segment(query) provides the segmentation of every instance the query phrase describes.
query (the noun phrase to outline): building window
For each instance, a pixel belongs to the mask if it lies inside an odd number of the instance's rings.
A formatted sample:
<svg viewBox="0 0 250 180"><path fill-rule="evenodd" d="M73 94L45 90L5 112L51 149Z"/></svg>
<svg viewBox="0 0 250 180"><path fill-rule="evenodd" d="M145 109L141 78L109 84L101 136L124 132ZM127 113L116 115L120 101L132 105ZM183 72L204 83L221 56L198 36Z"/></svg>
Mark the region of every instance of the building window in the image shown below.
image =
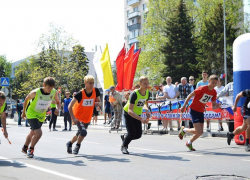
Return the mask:
<svg viewBox="0 0 250 180"><path fill-rule="evenodd" d="M138 12L139 11L138 6L134 8L133 7L133 12Z"/></svg>
<svg viewBox="0 0 250 180"><path fill-rule="evenodd" d="M127 18L129 15L129 10L127 10Z"/></svg>
<svg viewBox="0 0 250 180"><path fill-rule="evenodd" d="M147 6L147 4L143 4L143 10L146 10Z"/></svg>
<svg viewBox="0 0 250 180"><path fill-rule="evenodd" d="M135 38L139 36L139 29L137 29L130 31L129 39L130 38L131 39Z"/></svg>

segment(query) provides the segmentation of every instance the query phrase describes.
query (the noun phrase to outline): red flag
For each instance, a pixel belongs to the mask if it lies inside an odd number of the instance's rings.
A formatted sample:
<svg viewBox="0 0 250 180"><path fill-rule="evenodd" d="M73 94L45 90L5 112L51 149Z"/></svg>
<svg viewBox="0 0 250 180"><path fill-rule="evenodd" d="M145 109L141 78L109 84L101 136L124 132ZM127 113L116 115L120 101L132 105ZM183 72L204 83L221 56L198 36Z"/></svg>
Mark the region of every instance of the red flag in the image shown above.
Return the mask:
<svg viewBox="0 0 250 180"><path fill-rule="evenodd" d="M141 48L134 54L132 66L131 77L130 85L130 89L132 89L133 83L134 78L135 74L138 61Z"/></svg>
<svg viewBox="0 0 250 180"><path fill-rule="evenodd" d="M123 82L124 66L124 60L126 52L125 45L124 43L124 46L118 55L116 61L117 77L117 83L116 90L118 91L122 91L123 89Z"/></svg>
<svg viewBox="0 0 250 180"><path fill-rule="evenodd" d="M124 67L123 82L123 88L130 89L131 75L132 70L132 66L134 54L134 45L132 45L132 47L130 49L127 53L124 59Z"/></svg>

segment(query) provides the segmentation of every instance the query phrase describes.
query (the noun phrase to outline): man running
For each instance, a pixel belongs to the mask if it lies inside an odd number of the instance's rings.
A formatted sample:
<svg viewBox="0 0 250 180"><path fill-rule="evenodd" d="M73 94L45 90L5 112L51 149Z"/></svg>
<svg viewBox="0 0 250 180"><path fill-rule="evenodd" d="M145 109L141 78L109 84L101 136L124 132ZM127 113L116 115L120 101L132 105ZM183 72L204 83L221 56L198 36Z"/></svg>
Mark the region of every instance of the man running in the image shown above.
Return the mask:
<svg viewBox="0 0 250 180"><path fill-rule="evenodd" d="M246 97L246 99L242 107L241 108L241 113L243 117L244 121L243 120L243 125L238 127L232 132L228 132L227 135L227 142L229 146L231 142L235 135L239 134L244 131L246 131L245 152L246 151L250 151L249 139L250 137L250 90L248 89L245 90L237 94L233 108L233 110L235 113L237 109L237 105L241 97Z"/></svg>
<svg viewBox="0 0 250 180"><path fill-rule="evenodd" d="M69 109L70 114L73 120L74 124L76 124L78 128L78 130L75 136L74 135L71 141L70 141L66 144L67 148L67 152L72 155L72 145L75 141L77 143L73 151L73 154L77 155L79 151L81 144L81 143L86 136L87 135L87 131L86 130L91 120L93 112L93 110L96 106L100 106L100 93L98 89L99 88L94 88L94 77L90 75L88 75L84 77L85 88L81 91L75 94L72 101L70 103L68 107Z"/></svg>
<svg viewBox="0 0 250 180"><path fill-rule="evenodd" d="M6 99L5 93L1 91L0 92L0 109L1 121L3 129L3 134L5 137L6 139L8 136L8 135L6 127L6 123L7 113L6 114L7 109L7 105L5 101Z"/></svg>
<svg viewBox="0 0 250 180"><path fill-rule="evenodd" d="M142 76L139 78L139 82L140 88L132 92L127 103L124 108L124 115L126 123L127 133L126 137L123 136L125 135L121 135L122 143L121 150L123 154L129 154L128 150L128 146L131 141L134 140L141 138L142 132L142 123L147 123L147 119L148 117L149 119L150 115L148 111L148 102L150 95L148 90L149 82L148 78L146 76ZM144 105L146 106L146 110L147 118L143 118L141 116L143 109Z"/></svg>
<svg viewBox="0 0 250 180"><path fill-rule="evenodd" d="M34 154L34 148L37 143L41 137L42 135L42 131L41 127L46 116L46 112L50 105L53 99L54 99L56 103L56 107L57 107L54 113L57 115L59 114L59 110L61 105L59 100L57 91L54 89L55 83L55 79L52 77L46 77L43 83L43 87L32 90L25 99L25 101L23 106L22 119L27 118L29 123L31 127L31 132L27 135L26 140L22 149L22 152L26 154L28 158L33 158ZM27 106L30 101L30 105L27 107ZM29 144L30 146L29 150L28 148ZM26 108L27 108L27 112L26 113Z"/></svg>
<svg viewBox="0 0 250 180"><path fill-rule="evenodd" d="M188 103L193 96L194 98L191 105L190 106L190 113L194 127L194 128L190 129L182 127L179 133L179 137L182 141L184 135L188 132L189 133L194 134L191 139L186 142L186 146L192 151L196 151L195 150L192 145L193 142L197 139L203 134L204 122L204 111L207 101L208 103L211 99L212 101L212 108L215 109L220 108L220 104L216 104L216 90L213 89L215 88L217 84L218 78L216 75L211 75L209 79L209 83L208 85L199 87L194 91L190 94L188 96L184 104L181 108L181 110L182 114L185 110L185 108Z"/></svg>

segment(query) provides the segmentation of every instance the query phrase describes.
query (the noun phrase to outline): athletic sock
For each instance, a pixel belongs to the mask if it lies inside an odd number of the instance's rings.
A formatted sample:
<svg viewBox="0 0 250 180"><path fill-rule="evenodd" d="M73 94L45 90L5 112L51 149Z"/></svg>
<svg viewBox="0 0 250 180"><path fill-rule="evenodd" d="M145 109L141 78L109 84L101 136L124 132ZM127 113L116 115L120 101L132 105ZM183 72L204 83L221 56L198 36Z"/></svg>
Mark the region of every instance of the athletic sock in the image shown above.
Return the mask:
<svg viewBox="0 0 250 180"><path fill-rule="evenodd" d="M81 145L82 144L77 144L79 143L75 144L80 147Z"/></svg>
<svg viewBox="0 0 250 180"><path fill-rule="evenodd" d="M29 148L34 150L34 147L31 147Z"/></svg>
<svg viewBox="0 0 250 180"><path fill-rule="evenodd" d="M186 128L185 129L184 127L183 132L186 133Z"/></svg>
<svg viewBox="0 0 250 180"><path fill-rule="evenodd" d="M235 137L234 136L234 135L231 131L230 134L231 138Z"/></svg>
<svg viewBox="0 0 250 180"><path fill-rule="evenodd" d="M72 147L72 144L70 140L69 142L69 146Z"/></svg>
<svg viewBox="0 0 250 180"><path fill-rule="evenodd" d="M25 145L24 144L23 149L27 149L29 147Z"/></svg>
<svg viewBox="0 0 250 180"><path fill-rule="evenodd" d="M247 147L249 144L249 139L246 139L245 144Z"/></svg>
<svg viewBox="0 0 250 180"><path fill-rule="evenodd" d="M189 140L188 139L188 144L191 145L193 143Z"/></svg>

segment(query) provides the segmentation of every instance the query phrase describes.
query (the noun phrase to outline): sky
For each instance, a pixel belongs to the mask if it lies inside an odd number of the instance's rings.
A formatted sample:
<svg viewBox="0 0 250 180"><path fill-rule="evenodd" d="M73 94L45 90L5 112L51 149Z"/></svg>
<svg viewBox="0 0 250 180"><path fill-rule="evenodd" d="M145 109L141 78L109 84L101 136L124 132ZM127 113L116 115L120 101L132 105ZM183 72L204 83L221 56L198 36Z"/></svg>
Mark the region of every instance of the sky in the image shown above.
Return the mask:
<svg viewBox="0 0 250 180"><path fill-rule="evenodd" d="M74 39L79 41L81 45L85 47L85 52L92 52L96 45L101 46L103 50L108 42L111 61L113 63L123 46L124 42L124 0L0 0L0 55L6 55L8 61L16 62L33 54L37 54L36 42L38 42L40 35L49 31L49 24L52 22L63 27L66 32L73 35Z"/></svg>

